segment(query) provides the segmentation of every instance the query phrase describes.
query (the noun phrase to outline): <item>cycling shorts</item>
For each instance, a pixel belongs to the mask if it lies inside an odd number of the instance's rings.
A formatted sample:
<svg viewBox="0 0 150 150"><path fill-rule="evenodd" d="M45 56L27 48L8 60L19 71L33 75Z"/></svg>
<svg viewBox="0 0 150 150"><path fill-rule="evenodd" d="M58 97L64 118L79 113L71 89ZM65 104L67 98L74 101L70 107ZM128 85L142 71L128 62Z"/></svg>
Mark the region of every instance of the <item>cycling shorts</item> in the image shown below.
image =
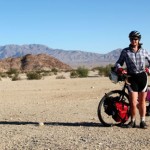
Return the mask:
<svg viewBox="0 0 150 150"><path fill-rule="evenodd" d="M146 92L147 91L148 81L146 72L142 72L142 73L133 74L132 73L128 79L128 81L130 84L128 87L129 92Z"/></svg>

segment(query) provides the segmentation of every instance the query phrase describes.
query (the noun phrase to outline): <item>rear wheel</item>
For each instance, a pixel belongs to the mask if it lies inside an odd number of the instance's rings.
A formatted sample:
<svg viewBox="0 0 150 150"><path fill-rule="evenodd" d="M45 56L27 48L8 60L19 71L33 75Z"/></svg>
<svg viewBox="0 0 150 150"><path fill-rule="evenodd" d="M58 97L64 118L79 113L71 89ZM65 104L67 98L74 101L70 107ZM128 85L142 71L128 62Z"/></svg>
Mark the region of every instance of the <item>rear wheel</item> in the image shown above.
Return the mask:
<svg viewBox="0 0 150 150"><path fill-rule="evenodd" d="M114 97L118 96L117 97L119 96L121 100L122 100L128 104L129 106L129 97L127 93L124 93L120 90L115 90L110 92L106 94L105 93L105 97L104 95L103 97L100 101L98 107L97 114L98 112L98 117L100 121L103 125L108 127L111 126L116 125L123 124L126 122L120 123L119 121L119 123L115 121L112 117L112 115L108 115L105 111L104 103L106 100L106 98L110 97Z"/></svg>

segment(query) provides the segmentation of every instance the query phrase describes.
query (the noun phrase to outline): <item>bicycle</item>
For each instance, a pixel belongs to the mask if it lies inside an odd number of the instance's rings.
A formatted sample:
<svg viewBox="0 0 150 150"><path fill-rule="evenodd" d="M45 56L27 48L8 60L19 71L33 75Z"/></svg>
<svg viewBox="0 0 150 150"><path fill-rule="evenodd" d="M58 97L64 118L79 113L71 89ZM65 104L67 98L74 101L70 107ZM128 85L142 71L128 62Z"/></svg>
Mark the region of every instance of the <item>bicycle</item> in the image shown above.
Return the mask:
<svg viewBox="0 0 150 150"><path fill-rule="evenodd" d="M100 101L98 107L97 111L98 117L101 123L105 126L109 127L115 125L122 125L128 122L128 120L130 116L130 104L128 92L127 93L128 88L128 84L129 84L127 80L128 76L126 75L118 76L115 72L111 71L111 74L110 79L114 82L116 83L120 81L124 81L124 84L122 89L120 90L113 90L105 94ZM123 119L122 120L121 118L117 112L114 108L114 106L115 102L119 102L127 107L126 114L127 116ZM115 117L118 118L120 118L120 119L115 119Z"/></svg>
<svg viewBox="0 0 150 150"><path fill-rule="evenodd" d="M120 82L118 81L124 82L123 88L120 90L113 90L105 94L100 101L98 107L97 111L98 117L101 123L105 126L110 127L108 126L118 125L122 125L128 122L128 121L130 117L130 104L128 90L128 85L130 84L128 81L128 77L130 77L126 74L118 75L114 72L114 68L111 68L110 77L109 77L112 82L116 83ZM125 115L128 115L123 118L120 117L115 107L114 106L116 102L120 102L121 104L126 106L126 110ZM146 116L150 116L150 85L147 86L149 87L148 94L146 100L147 104L149 104L149 106L146 106Z"/></svg>

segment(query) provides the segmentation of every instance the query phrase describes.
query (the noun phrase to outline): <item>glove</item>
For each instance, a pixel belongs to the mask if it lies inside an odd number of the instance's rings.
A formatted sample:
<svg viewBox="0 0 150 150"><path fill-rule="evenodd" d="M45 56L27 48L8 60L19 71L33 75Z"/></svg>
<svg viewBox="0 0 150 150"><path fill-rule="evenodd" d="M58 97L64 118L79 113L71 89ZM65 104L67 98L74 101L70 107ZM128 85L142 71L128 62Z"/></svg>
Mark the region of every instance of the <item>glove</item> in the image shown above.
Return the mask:
<svg viewBox="0 0 150 150"><path fill-rule="evenodd" d="M150 74L150 69L149 68L145 68L145 72L149 74Z"/></svg>
<svg viewBox="0 0 150 150"><path fill-rule="evenodd" d="M127 73L127 71L122 68L118 68L117 71L118 75L128 74Z"/></svg>

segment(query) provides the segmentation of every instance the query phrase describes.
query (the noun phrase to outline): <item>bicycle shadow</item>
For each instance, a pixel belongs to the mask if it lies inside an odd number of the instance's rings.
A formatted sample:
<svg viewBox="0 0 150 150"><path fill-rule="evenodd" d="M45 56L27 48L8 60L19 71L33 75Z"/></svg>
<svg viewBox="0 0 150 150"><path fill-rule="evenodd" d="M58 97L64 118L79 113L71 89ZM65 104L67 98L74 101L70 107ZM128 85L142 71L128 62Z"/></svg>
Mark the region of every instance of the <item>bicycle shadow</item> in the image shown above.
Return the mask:
<svg viewBox="0 0 150 150"><path fill-rule="evenodd" d="M103 127L101 123L89 122L46 122L43 124L51 126L71 126L76 127L80 126L87 127Z"/></svg>
<svg viewBox="0 0 150 150"><path fill-rule="evenodd" d="M90 122L44 122L43 121L44 125L51 126L69 126L76 127L80 126L87 127L102 127L104 126L100 123ZM26 121L0 121L0 125L35 125L35 126L39 125L39 122L34 122L28 121L30 122Z"/></svg>
<svg viewBox="0 0 150 150"><path fill-rule="evenodd" d="M40 123L36 122L32 122L28 121L30 122L26 121L0 121L0 125L38 125Z"/></svg>

